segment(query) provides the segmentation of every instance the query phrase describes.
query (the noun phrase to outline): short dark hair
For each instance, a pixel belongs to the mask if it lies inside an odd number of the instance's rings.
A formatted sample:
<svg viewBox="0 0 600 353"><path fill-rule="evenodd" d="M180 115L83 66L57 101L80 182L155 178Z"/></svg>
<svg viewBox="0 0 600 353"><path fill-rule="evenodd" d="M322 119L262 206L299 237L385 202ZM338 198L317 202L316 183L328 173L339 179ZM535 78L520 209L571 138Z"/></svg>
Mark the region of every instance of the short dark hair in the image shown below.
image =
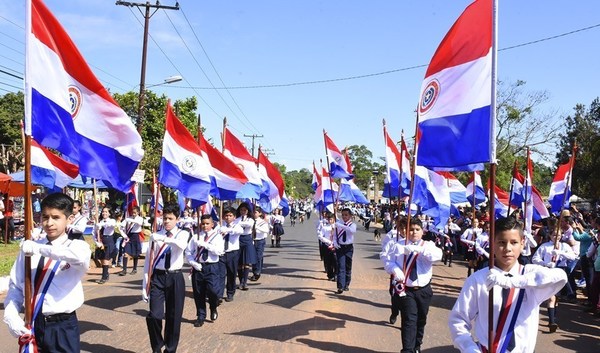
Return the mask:
<svg viewBox="0 0 600 353"><path fill-rule="evenodd" d="M42 200L41 205L42 211L45 209L55 209L60 210L68 218L73 212L73 206L74 202L72 198L66 194L58 193L54 193L47 196Z"/></svg>
<svg viewBox="0 0 600 353"><path fill-rule="evenodd" d="M82 205L82 203L80 201L76 200L74 200L73 203L74 205L78 205L80 208Z"/></svg>
<svg viewBox="0 0 600 353"><path fill-rule="evenodd" d="M223 211L223 215L230 213L231 214L235 215L236 213L235 209L231 207L225 207Z"/></svg>
<svg viewBox="0 0 600 353"><path fill-rule="evenodd" d="M501 232L513 230L518 230L521 236L524 236L523 229L523 223L513 217L501 217L503 218L498 218L495 222L494 230L494 234L500 234Z"/></svg>
<svg viewBox="0 0 600 353"><path fill-rule="evenodd" d="M167 203L164 207L162 211L163 211L163 215L170 214L172 214L179 218L180 214L180 208L178 204L176 203Z"/></svg>
<svg viewBox="0 0 600 353"><path fill-rule="evenodd" d="M203 214L200 218L200 220L211 219L212 221L212 216L209 214Z"/></svg>
<svg viewBox="0 0 600 353"><path fill-rule="evenodd" d="M342 213L345 212L345 211L350 213L351 216L352 214L352 212L350 208L343 208L341 211Z"/></svg>
<svg viewBox="0 0 600 353"><path fill-rule="evenodd" d="M411 225L417 225L422 228L423 228L422 222L420 218L418 217L411 217L410 222Z"/></svg>

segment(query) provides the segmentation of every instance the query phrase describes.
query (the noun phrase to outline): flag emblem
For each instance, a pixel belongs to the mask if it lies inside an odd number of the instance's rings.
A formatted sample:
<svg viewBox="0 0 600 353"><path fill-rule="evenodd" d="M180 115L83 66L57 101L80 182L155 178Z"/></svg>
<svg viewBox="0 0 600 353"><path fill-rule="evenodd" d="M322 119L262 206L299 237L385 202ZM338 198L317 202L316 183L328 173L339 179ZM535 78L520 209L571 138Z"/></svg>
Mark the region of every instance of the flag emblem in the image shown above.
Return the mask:
<svg viewBox="0 0 600 353"><path fill-rule="evenodd" d="M78 87L72 85L68 87L69 100L70 104L70 113L73 119L76 119L81 107L82 103L82 94Z"/></svg>
<svg viewBox="0 0 600 353"><path fill-rule="evenodd" d="M438 79L432 79L427 85L423 92L421 103L419 109L419 114L424 114L428 112L433 106L437 100L440 92L440 85Z"/></svg>
<svg viewBox="0 0 600 353"><path fill-rule="evenodd" d="M183 171L187 173L190 173L196 169L197 163L195 157L192 155L187 155L189 156L185 156L182 162L181 166Z"/></svg>

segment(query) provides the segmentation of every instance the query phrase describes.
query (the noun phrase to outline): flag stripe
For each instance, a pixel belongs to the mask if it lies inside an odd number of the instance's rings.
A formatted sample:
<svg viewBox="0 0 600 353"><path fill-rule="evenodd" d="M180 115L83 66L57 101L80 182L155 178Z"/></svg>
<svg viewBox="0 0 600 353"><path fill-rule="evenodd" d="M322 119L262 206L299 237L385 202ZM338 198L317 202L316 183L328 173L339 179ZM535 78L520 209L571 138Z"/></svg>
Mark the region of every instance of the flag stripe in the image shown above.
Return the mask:
<svg viewBox="0 0 600 353"><path fill-rule="evenodd" d="M454 24L441 42L433 57L426 73L426 77L440 71L445 68L456 66L476 59L486 55L492 45L492 1L475 1L468 6ZM476 32L472 28L477 28Z"/></svg>

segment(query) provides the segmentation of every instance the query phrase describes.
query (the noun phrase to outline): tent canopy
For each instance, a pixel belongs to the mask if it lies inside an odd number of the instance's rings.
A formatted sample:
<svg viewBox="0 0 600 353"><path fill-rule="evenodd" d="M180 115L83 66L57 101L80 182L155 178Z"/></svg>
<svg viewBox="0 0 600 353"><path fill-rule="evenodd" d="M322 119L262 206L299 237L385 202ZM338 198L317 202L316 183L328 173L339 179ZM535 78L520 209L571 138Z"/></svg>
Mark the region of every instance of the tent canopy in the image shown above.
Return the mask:
<svg viewBox="0 0 600 353"><path fill-rule="evenodd" d="M93 183L91 178L86 178L84 183L82 176L78 175L72 182L67 185L70 187L84 189L93 189ZM22 183L24 182L24 171L19 171L9 175L12 179L13 182ZM109 188L102 180L97 180L96 185L98 189L107 189ZM1 190L1 185L0 188Z"/></svg>

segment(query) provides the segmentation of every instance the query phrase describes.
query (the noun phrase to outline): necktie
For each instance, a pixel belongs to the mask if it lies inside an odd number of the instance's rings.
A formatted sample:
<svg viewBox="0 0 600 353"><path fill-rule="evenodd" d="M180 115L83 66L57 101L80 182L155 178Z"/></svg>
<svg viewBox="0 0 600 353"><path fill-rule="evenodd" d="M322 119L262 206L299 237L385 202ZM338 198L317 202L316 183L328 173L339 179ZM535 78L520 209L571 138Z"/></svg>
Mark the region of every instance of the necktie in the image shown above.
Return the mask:
<svg viewBox="0 0 600 353"><path fill-rule="evenodd" d="M41 255L37 265L36 272L33 284L35 288L42 274L45 264L45 262L46 258L42 256ZM47 241L46 245L51 245L51 242Z"/></svg>
<svg viewBox="0 0 600 353"><path fill-rule="evenodd" d="M169 270L170 269L171 261L171 250L170 248L166 251L164 263L165 270ZM167 237L171 237L172 233L169 231L167 231L166 234Z"/></svg>
<svg viewBox="0 0 600 353"><path fill-rule="evenodd" d="M207 247L202 247L201 254L201 258L203 262L206 262L208 258L208 250L205 248ZM209 240L208 233L206 233L204 239L205 244Z"/></svg>
<svg viewBox="0 0 600 353"><path fill-rule="evenodd" d="M502 291L502 295L503 305L506 309L504 310L509 310L510 308L511 307L507 307L508 298L510 290L509 288L503 288ZM507 349L508 352L512 351L515 348L516 344L514 331L510 338L510 340L508 344ZM513 275L509 273L508 273L504 275L508 277L513 277Z"/></svg>
<svg viewBox="0 0 600 353"><path fill-rule="evenodd" d="M412 281L416 281L418 277L417 266L417 260L415 257L414 262L414 264L409 274L409 279Z"/></svg>
<svg viewBox="0 0 600 353"><path fill-rule="evenodd" d="M224 241L225 242L224 246L224 250L227 251L229 246L229 241L230 235L228 232L225 236Z"/></svg>

